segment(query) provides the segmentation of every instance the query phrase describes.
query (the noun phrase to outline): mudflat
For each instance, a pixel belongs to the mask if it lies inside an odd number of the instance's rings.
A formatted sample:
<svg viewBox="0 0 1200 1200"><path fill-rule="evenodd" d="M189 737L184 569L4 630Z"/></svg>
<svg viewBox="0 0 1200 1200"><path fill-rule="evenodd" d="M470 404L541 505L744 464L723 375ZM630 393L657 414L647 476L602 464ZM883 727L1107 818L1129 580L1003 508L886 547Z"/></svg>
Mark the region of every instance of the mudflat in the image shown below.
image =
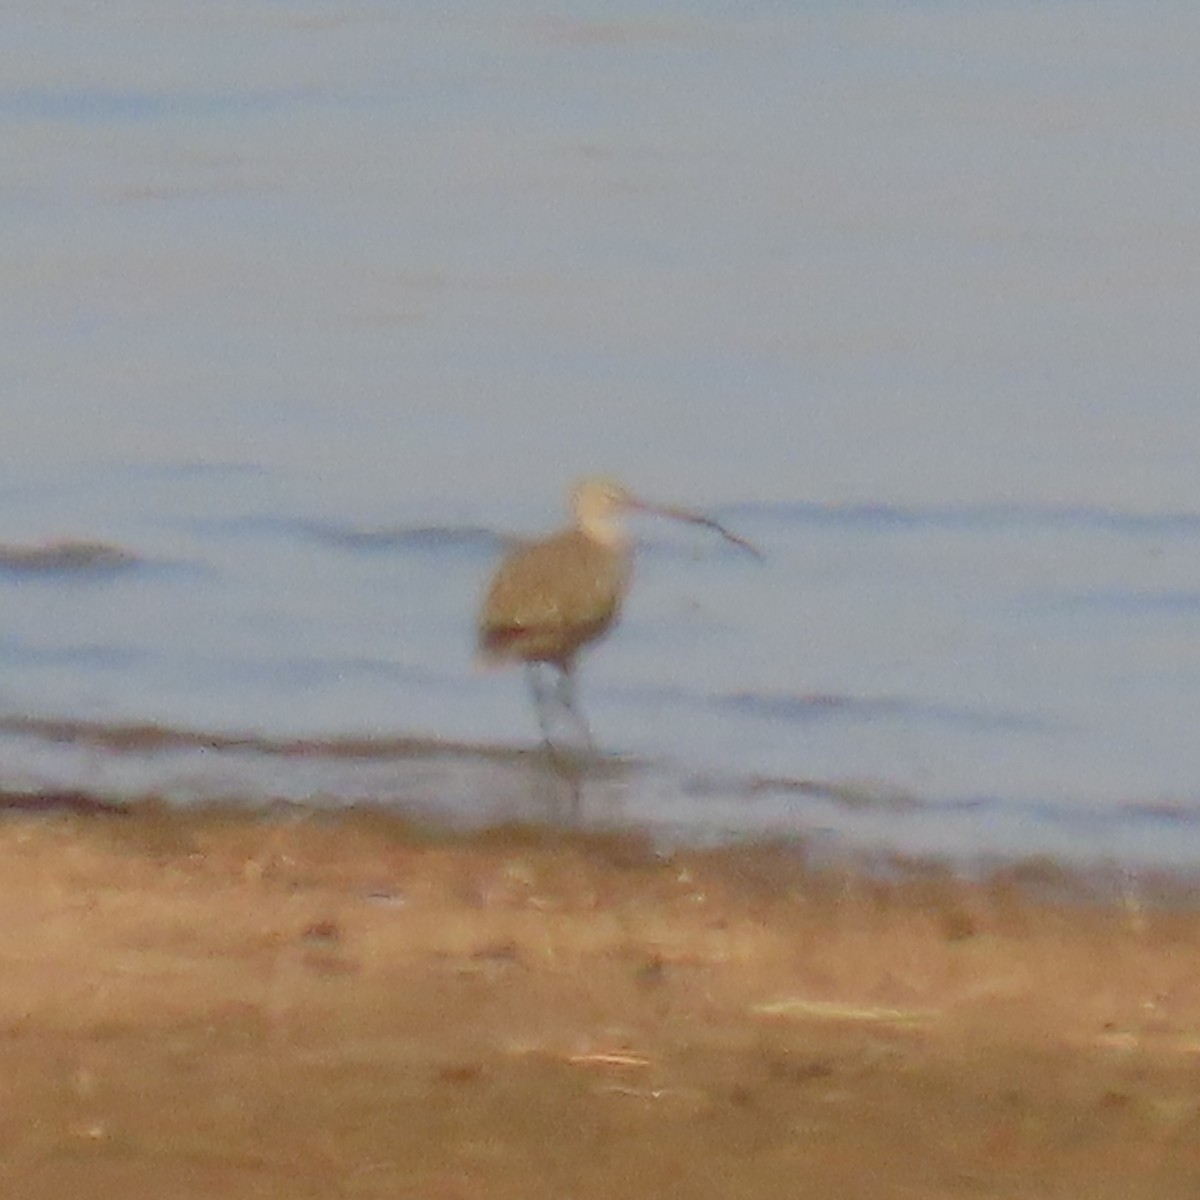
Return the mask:
<svg viewBox="0 0 1200 1200"><path fill-rule="evenodd" d="M1051 1197L1167 1200L1200 1197L1200 904L1189 888L1126 878L1118 889L1070 879L1051 864L1027 864L968 881L935 866L873 875L850 865L814 865L794 846L661 854L637 838L574 838L514 829L460 838L431 836L383 813L251 815L236 811L188 812L143 805L119 813L11 814L0 826L0 1196L148 1198L509 1197Z"/></svg>

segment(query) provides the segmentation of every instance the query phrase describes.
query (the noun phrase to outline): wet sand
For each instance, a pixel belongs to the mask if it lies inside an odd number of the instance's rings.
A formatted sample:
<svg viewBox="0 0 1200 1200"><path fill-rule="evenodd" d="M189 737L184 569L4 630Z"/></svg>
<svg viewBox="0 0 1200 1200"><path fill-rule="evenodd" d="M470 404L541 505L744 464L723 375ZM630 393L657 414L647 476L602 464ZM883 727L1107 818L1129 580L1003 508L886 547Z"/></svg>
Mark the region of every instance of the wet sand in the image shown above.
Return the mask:
<svg viewBox="0 0 1200 1200"><path fill-rule="evenodd" d="M588 841L516 830L442 839L380 814L246 816L235 812L187 814L139 805L117 815L92 811L82 797L65 812L10 814L0 826L0 1138L0 1195L25 1197L440 1197L1051 1197L1192 1198L1200 1193L1200 903L1186 887L1072 880L1043 863L968 882L935 867L871 876L851 865L813 865L794 847L658 854L635 838Z"/></svg>

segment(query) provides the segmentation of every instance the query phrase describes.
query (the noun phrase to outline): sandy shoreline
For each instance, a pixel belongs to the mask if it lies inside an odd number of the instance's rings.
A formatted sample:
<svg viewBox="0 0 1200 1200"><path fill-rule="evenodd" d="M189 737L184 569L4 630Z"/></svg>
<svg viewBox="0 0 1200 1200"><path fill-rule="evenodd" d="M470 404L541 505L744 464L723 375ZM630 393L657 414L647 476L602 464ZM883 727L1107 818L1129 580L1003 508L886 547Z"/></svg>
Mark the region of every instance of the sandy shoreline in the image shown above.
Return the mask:
<svg viewBox="0 0 1200 1200"><path fill-rule="evenodd" d="M1188 890L1131 892L1106 905L1071 899L1063 880L1026 869L969 882L932 870L886 883L852 870L815 869L795 852L767 848L657 855L635 838L581 840L508 831L451 840L420 836L398 819L372 813L283 818L136 808L123 814L10 815L0 826L0 1004L1 1192L17 1197L578 1196L869 1196L1192 1197L1200 1193L1200 901Z"/></svg>

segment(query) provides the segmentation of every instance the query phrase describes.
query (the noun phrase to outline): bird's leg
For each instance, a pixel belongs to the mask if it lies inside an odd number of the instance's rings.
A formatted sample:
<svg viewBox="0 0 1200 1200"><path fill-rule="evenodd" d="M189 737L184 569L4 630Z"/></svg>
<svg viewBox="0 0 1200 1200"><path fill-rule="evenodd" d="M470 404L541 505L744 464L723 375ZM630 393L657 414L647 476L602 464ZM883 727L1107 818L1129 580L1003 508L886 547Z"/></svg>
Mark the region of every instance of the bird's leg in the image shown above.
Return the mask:
<svg viewBox="0 0 1200 1200"><path fill-rule="evenodd" d="M551 722L548 703L552 697L545 686L539 663L530 661L526 666L526 673L532 699L544 744L552 751L554 747Z"/></svg>
<svg viewBox="0 0 1200 1200"><path fill-rule="evenodd" d="M558 673L557 679L551 683L544 674L545 664L538 662L526 663L527 678L544 744L553 756L559 755L561 749L555 739L556 716L562 712L574 728L588 751L594 751L595 745L587 722L578 706L574 686L574 675L571 667L556 663L552 664Z"/></svg>
<svg viewBox="0 0 1200 1200"><path fill-rule="evenodd" d="M576 753L570 753L564 756L553 743L548 742L547 746L552 766L570 789L569 823L577 828L582 821L583 807L582 791L585 760ZM594 752L594 745L588 725L577 705L574 684L573 664L568 660L557 665L558 674L553 693L554 700L582 735L586 749L589 753Z"/></svg>
<svg viewBox="0 0 1200 1200"><path fill-rule="evenodd" d="M589 726L578 705L575 684L575 679L573 663L567 662L560 667L556 693L557 699L562 708L569 714L577 728L582 734L584 743L589 751L595 752L595 744Z"/></svg>

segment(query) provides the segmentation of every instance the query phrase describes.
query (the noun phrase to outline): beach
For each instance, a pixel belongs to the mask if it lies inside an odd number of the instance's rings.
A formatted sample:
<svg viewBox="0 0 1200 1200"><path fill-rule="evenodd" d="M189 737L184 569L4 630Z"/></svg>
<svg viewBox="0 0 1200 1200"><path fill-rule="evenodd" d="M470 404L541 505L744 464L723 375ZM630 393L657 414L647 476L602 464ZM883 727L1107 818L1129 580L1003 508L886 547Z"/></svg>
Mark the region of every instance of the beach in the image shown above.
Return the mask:
<svg viewBox="0 0 1200 1200"><path fill-rule="evenodd" d="M812 863L800 844L663 852L635 835L587 838L517 827L449 837L370 809L331 814L95 806L78 796L11 814L0 827L0 1056L0 1191L18 1197L543 1197L557 1196L1194 1197L1200 1188L1200 919L1191 885L1164 878L1074 876L1042 859L971 878L933 863Z"/></svg>
<svg viewBox="0 0 1200 1200"><path fill-rule="evenodd" d="M810 1197L820 1200L1191 1200L1200 1195L1200 765L1194 719L1200 683L1200 338L1199 5L1054 2L572 5L121 2L113 5L8 5L0 16L0 124L11 148L1 189L5 418L0 453L0 1200L398 1200ZM600 473L655 503L696 509L761 548L766 561L646 514L631 523L637 572L612 635L582 667L579 696L597 751L546 755L518 672L479 673L473 654L487 584L510 545L559 527L572 480Z"/></svg>

